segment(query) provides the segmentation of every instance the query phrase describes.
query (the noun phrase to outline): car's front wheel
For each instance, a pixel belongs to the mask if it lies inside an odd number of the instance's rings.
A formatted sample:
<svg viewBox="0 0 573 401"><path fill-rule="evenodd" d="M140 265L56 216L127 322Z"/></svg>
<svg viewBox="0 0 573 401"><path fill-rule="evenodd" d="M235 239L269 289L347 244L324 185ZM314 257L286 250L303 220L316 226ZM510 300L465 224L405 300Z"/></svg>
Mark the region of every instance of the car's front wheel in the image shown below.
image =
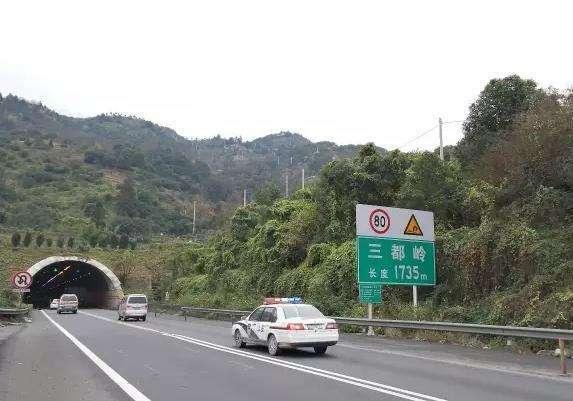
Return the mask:
<svg viewBox="0 0 573 401"><path fill-rule="evenodd" d="M315 353L320 355L324 354L327 350L327 346L315 346L314 349Z"/></svg>
<svg viewBox="0 0 573 401"><path fill-rule="evenodd" d="M146 321L146 315L142 317L141 318L142 321Z"/></svg>
<svg viewBox="0 0 573 401"><path fill-rule="evenodd" d="M242 336L239 329L236 329L234 333L234 343L237 348L244 348L246 344L243 340Z"/></svg>
<svg viewBox="0 0 573 401"><path fill-rule="evenodd" d="M267 343L268 347L268 351L271 356L275 356L279 354L280 353L280 349L277 342L276 337L272 334L270 335L269 335Z"/></svg>

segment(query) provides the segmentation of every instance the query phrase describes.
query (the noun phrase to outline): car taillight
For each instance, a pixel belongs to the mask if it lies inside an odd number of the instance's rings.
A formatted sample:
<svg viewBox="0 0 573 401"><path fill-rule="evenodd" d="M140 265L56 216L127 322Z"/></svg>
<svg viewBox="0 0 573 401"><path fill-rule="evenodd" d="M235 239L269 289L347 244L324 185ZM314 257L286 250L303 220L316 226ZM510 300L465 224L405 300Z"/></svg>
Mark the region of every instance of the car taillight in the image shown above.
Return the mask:
<svg viewBox="0 0 573 401"><path fill-rule="evenodd" d="M305 329L303 324L301 323L289 323L286 328L288 329L286 330L303 330Z"/></svg>
<svg viewBox="0 0 573 401"><path fill-rule="evenodd" d="M327 329L338 329L338 324L336 323L327 323L326 328Z"/></svg>

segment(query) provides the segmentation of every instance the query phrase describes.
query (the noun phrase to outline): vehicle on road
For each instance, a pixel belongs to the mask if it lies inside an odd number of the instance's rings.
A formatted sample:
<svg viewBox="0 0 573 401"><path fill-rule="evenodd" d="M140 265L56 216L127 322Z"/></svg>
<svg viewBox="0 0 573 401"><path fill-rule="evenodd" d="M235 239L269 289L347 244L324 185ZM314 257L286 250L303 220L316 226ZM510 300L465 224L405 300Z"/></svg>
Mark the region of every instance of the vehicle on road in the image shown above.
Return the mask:
<svg viewBox="0 0 573 401"><path fill-rule="evenodd" d="M296 297L289 298L266 298L264 304L258 307L251 313L233 324L232 331L235 346L242 348L248 344L266 345L270 355L278 355L281 349L290 348L300 348L311 347L318 354L324 354L329 346L335 345L339 338L338 326L335 320L325 317L317 308L309 304L304 304L300 298Z"/></svg>
<svg viewBox="0 0 573 401"><path fill-rule="evenodd" d="M77 296L74 294L64 294L60 297L58 305L57 311L58 315L64 312L71 312L76 314L78 310L78 304L79 304Z"/></svg>
<svg viewBox="0 0 573 401"><path fill-rule="evenodd" d="M130 319L146 321L148 306L147 298L145 294L131 294L122 299L118 308L118 320L125 320Z"/></svg>
<svg viewBox="0 0 573 401"><path fill-rule="evenodd" d="M58 309L59 303L59 299L53 299L50 304L50 309Z"/></svg>

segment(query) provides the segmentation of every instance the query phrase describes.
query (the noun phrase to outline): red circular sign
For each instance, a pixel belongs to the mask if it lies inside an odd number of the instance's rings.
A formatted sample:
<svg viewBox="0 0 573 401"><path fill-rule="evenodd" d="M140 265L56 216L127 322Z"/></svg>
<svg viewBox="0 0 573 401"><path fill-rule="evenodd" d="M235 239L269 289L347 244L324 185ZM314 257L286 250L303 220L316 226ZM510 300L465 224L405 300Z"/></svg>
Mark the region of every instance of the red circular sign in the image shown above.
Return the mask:
<svg viewBox="0 0 573 401"><path fill-rule="evenodd" d="M13 275L12 282L15 287L18 288L24 289L29 287L32 283L32 277L28 272L24 271L23 272L19 272Z"/></svg>
<svg viewBox="0 0 573 401"><path fill-rule="evenodd" d="M383 234L387 232L390 227L390 218L386 211L382 209L374 209L370 214L369 219L369 223L371 228L375 233L379 234Z"/></svg>

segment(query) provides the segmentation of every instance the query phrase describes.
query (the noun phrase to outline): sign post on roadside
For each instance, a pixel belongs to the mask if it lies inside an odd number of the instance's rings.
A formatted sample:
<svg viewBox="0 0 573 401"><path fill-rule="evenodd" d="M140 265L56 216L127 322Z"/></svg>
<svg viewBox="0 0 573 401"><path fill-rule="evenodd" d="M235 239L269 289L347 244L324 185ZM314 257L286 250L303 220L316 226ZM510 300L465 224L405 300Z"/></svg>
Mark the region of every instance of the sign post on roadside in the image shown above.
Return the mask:
<svg viewBox="0 0 573 401"><path fill-rule="evenodd" d="M370 205L358 204L356 208L356 222L357 274L360 293L360 301L369 304L381 302L381 285L406 285L413 286L413 292L414 304L417 305L417 286L424 285L435 285L436 281L435 254L434 217L432 212ZM379 293L377 297L371 294L375 292Z"/></svg>
<svg viewBox="0 0 573 401"><path fill-rule="evenodd" d="M22 271L14 274L11 279L12 291L20 293L20 307L22 302L22 294L30 291L30 287L32 283L32 276L26 271Z"/></svg>

